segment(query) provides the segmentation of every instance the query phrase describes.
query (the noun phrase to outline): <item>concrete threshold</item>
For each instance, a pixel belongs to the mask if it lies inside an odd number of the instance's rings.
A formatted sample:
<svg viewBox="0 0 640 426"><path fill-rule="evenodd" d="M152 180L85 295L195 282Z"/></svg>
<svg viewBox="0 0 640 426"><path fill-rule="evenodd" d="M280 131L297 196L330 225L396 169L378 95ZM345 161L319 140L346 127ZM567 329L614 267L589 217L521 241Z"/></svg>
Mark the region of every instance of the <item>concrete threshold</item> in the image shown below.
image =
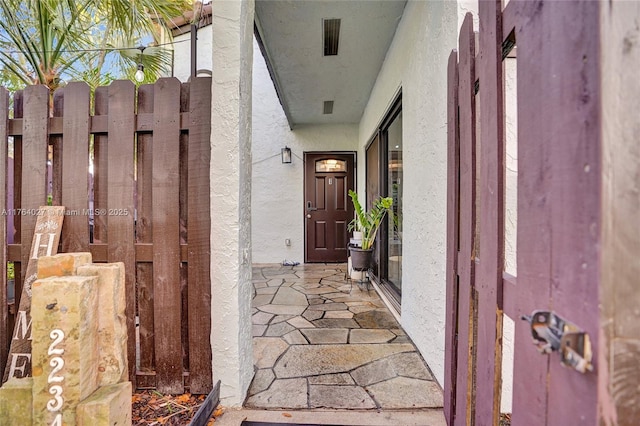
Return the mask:
<svg viewBox="0 0 640 426"><path fill-rule="evenodd" d="M323 409L303 410L288 410L284 411L249 409L235 409L227 408L222 416L216 419L215 426L239 426L245 420L249 421L292 425L301 424L324 425L359 426L447 426L442 409L398 410L370 411L358 410L327 410Z"/></svg>

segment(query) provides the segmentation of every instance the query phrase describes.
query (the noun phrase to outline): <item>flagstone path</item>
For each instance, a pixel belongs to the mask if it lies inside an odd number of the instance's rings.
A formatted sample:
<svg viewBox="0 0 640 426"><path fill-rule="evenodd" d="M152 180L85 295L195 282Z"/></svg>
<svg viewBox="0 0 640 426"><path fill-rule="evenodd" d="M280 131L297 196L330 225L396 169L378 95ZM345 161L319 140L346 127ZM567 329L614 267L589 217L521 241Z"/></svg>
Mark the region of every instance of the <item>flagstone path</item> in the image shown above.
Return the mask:
<svg viewBox="0 0 640 426"><path fill-rule="evenodd" d="M413 344L373 289L367 291L346 281L345 276L346 265L324 264L285 266L271 265L254 265L253 278L254 293L252 313L255 374L245 405L251 408L272 409L276 408L295 409L329 408L334 409L407 409L443 407L442 392Z"/></svg>

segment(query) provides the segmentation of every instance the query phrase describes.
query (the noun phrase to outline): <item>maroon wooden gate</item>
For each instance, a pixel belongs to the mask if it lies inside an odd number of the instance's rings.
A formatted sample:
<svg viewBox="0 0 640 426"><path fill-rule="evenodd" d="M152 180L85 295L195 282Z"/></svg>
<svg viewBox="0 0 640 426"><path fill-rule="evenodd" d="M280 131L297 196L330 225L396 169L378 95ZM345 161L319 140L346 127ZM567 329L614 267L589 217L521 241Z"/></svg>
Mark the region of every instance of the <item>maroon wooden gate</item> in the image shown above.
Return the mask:
<svg viewBox="0 0 640 426"><path fill-rule="evenodd" d="M588 332L594 352L598 346L598 290L600 223L600 129L599 32L599 1L510 1L503 11L500 0L480 1L480 36L474 35L472 15L467 15L460 32L459 51L451 54L449 62L448 119L448 214L447 315L445 392L445 414L450 425L497 425L500 417L503 313L516 321L512 422L517 425L597 425L597 367L594 353L594 372L583 373L561 366L559 354L541 355L533 344L530 324L519 319L535 310L552 311ZM517 277L505 274L505 112L503 59L516 45L517 51L517 139L518 152L517 203Z"/></svg>
<svg viewBox="0 0 640 426"><path fill-rule="evenodd" d="M0 188L13 181L13 208L22 213L14 216L15 229L6 229L7 220L0 220L0 236L13 233L14 243L0 249L0 274L6 274L7 261L14 262L16 274L16 301L9 306L5 288L1 285L0 350L0 371L4 371L13 325L12 306L18 306L26 262L36 217L33 213L50 198L54 205L65 205L67 212L62 229L61 252L91 251L94 262L124 262L126 273L129 377L136 388L155 388L166 393L183 393L186 388L195 393L208 393L212 387L210 336L210 208L209 203L211 78L197 78L182 84L176 79L168 78L137 89L130 81L118 81L96 90L92 108L89 87L84 83L72 83L54 93L52 115L49 90L43 86L31 86L13 96L13 118L9 114L9 92L0 88L0 140L12 139L14 175L7 176L8 148L0 149ZM7 211L6 196L0 196L0 211ZM90 154L93 159L90 173Z"/></svg>

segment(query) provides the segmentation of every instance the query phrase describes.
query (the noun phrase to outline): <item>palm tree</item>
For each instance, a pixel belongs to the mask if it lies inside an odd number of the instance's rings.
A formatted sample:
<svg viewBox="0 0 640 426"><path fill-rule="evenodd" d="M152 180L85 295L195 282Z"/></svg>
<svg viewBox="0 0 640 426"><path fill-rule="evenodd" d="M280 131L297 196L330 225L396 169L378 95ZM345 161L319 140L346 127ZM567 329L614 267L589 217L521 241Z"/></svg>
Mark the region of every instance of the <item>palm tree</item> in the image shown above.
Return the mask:
<svg viewBox="0 0 640 426"><path fill-rule="evenodd" d="M0 82L16 89L23 85L43 84L54 90L62 84L63 79L84 80L93 88L117 78L132 78L141 59L144 66L146 81L152 81L170 65L171 51L164 47L149 47L144 49L136 48L144 42L158 44L162 27L189 8L191 3L187 0L0 0Z"/></svg>

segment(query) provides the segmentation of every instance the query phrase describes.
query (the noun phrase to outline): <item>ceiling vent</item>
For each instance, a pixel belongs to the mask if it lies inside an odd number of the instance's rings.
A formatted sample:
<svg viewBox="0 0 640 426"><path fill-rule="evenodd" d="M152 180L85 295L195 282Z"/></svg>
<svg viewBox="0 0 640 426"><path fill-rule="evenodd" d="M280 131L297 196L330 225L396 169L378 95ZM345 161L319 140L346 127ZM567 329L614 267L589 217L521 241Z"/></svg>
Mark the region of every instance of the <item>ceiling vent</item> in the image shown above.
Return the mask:
<svg viewBox="0 0 640 426"><path fill-rule="evenodd" d="M333 110L334 101L332 100L330 101L324 101L323 110L323 114L332 114Z"/></svg>
<svg viewBox="0 0 640 426"><path fill-rule="evenodd" d="M338 54L338 50L340 27L341 19L323 19L323 28L324 50L324 56L330 56Z"/></svg>

